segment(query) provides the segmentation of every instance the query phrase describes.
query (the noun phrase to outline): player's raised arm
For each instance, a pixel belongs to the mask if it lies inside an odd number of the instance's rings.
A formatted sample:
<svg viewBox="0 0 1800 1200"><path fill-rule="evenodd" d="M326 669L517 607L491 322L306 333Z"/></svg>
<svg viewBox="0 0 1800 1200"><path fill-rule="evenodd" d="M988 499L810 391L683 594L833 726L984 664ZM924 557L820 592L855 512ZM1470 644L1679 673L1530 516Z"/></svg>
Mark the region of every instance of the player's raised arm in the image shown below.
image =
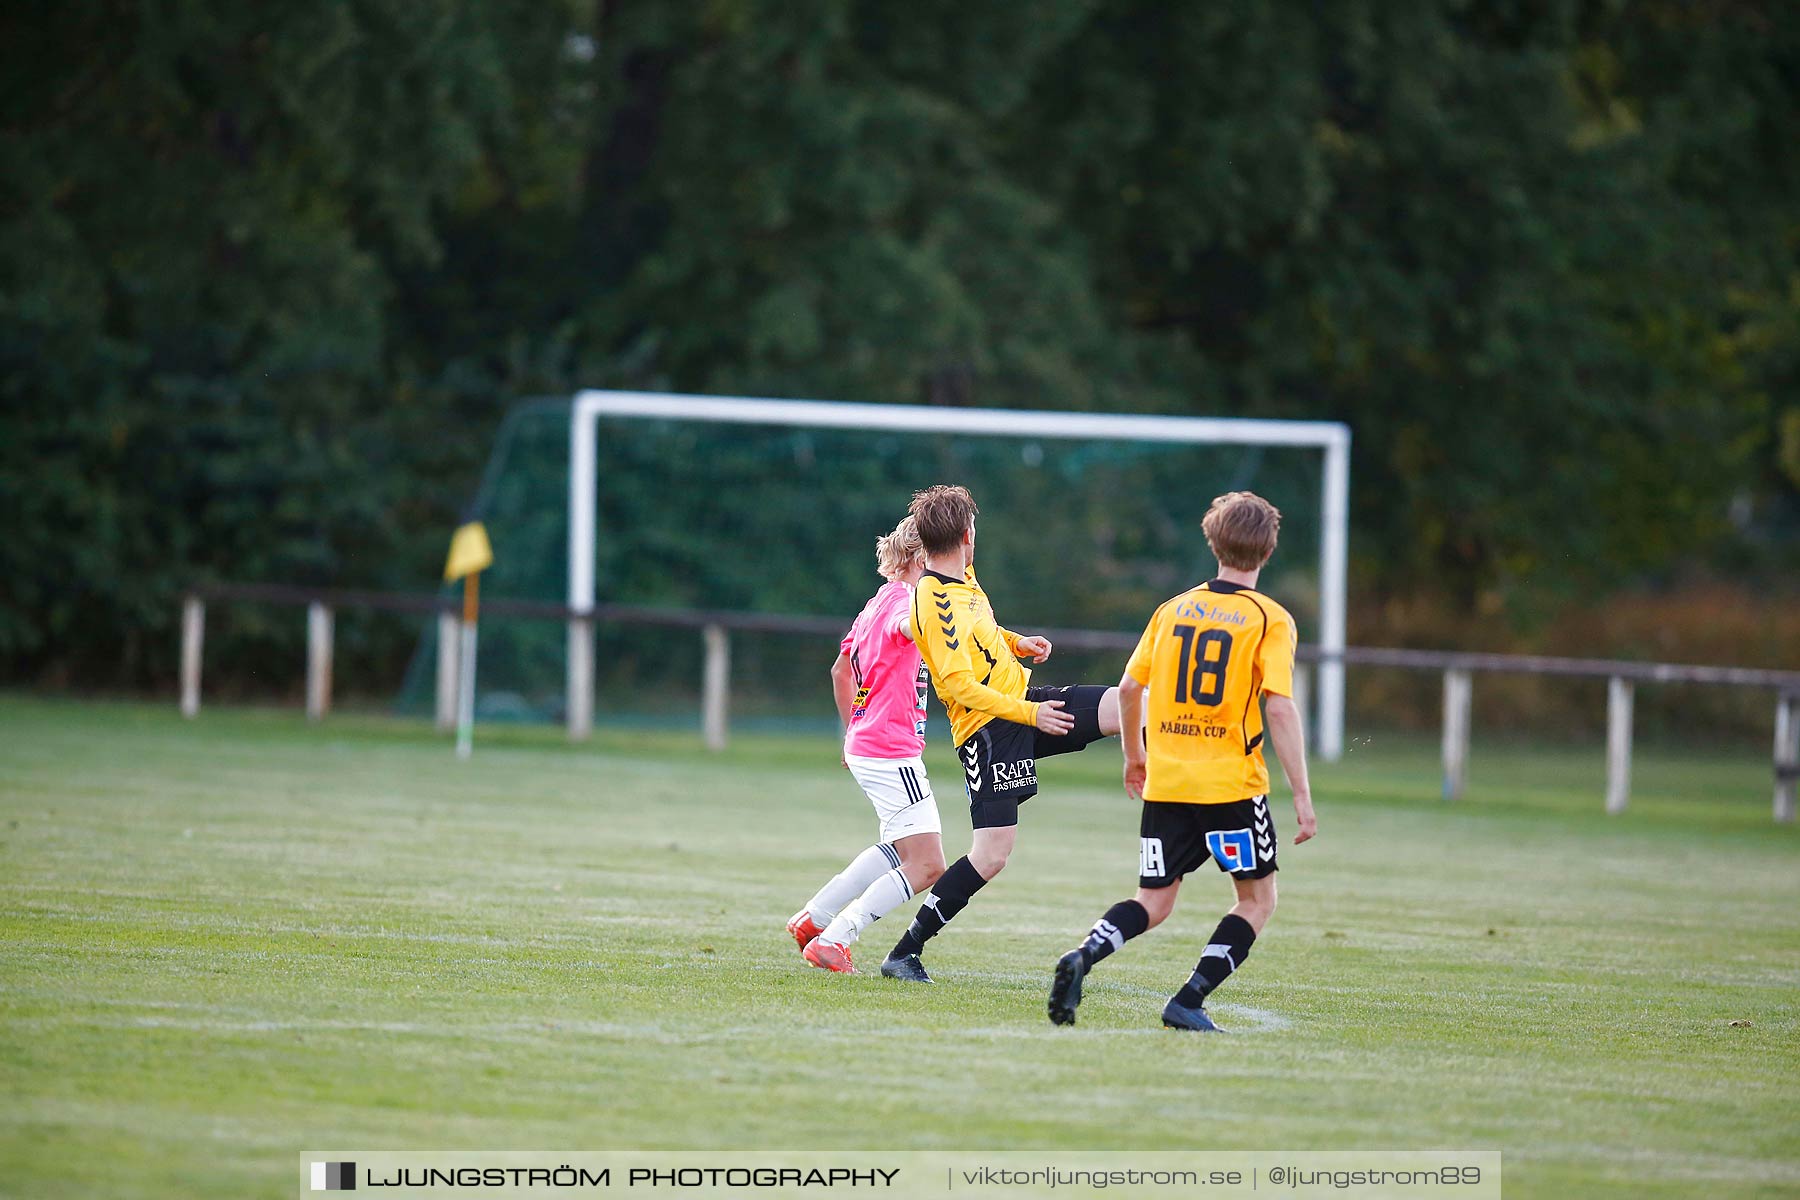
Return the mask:
<svg viewBox="0 0 1800 1200"><path fill-rule="evenodd" d="M1041 663L1048 660L1052 651L1052 643L1048 638L1041 635L1028 635L1020 634L1003 626L997 626L1010 652L1018 659L1031 658L1034 663Z"/></svg>
<svg viewBox="0 0 1800 1200"><path fill-rule="evenodd" d="M924 659L941 693L966 708L997 718L1040 728L1040 710L1048 708L1064 723L1063 728L1047 728L1046 732L1065 733L1073 721L1060 713L1061 704L1057 701L1047 701L1042 704L1009 696L979 682L972 659L968 637L957 639L959 645L952 647L945 644L950 640L940 635L928 623L926 634L919 642Z"/></svg>

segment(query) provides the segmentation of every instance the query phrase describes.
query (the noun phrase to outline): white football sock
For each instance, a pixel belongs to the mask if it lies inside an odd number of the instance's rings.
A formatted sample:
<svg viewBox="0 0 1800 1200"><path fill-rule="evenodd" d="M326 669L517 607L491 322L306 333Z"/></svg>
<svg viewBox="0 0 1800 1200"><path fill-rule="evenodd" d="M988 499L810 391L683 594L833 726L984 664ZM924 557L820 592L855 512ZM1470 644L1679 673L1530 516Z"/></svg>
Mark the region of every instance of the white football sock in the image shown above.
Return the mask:
<svg viewBox="0 0 1800 1200"><path fill-rule="evenodd" d="M877 878L900 865L899 855L888 843L879 843L865 849L840 873L827 882L810 900L806 908L814 923L822 927L830 922L846 904L863 893Z"/></svg>
<svg viewBox="0 0 1800 1200"><path fill-rule="evenodd" d="M826 926L821 936L822 940L846 946L853 944L867 927L882 916L912 898L914 893L901 869L893 868L877 879Z"/></svg>

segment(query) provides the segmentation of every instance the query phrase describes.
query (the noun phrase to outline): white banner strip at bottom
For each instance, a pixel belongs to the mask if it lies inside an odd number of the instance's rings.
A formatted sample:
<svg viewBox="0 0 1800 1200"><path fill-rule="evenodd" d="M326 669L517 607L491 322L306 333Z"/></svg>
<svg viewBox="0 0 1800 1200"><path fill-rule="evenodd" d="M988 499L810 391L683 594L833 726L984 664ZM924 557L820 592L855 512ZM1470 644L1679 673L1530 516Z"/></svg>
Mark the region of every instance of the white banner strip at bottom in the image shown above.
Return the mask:
<svg viewBox="0 0 1800 1200"><path fill-rule="evenodd" d="M754 1196L761 1197L964 1197L975 1200L1054 1196L1204 1197L1208 1200L1272 1200L1318 1198L1434 1200L1500 1200L1501 1152L1469 1150L1262 1151L679 1151L404 1151L336 1150L303 1153L299 1165L299 1192L304 1200L332 1191L352 1191L386 1198L535 1196L642 1197Z"/></svg>

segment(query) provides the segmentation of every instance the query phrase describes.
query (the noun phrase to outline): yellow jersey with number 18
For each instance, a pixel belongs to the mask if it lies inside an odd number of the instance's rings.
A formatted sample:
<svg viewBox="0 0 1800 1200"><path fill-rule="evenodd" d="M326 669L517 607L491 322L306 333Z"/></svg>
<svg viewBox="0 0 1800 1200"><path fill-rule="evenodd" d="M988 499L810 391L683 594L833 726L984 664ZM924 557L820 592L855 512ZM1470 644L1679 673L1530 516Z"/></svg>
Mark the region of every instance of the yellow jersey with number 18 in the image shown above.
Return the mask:
<svg viewBox="0 0 1800 1200"><path fill-rule="evenodd" d="M1264 692L1291 696L1296 638L1294 619L1283 607L1253 589L1215 579L1168 600L1156 610L1125 670L1147 689L1147 774L1143 798L1148 801L1205 804L1228 803L1266 794L1270 783L1263 753L1264 727L1259 701Z"/></svg>

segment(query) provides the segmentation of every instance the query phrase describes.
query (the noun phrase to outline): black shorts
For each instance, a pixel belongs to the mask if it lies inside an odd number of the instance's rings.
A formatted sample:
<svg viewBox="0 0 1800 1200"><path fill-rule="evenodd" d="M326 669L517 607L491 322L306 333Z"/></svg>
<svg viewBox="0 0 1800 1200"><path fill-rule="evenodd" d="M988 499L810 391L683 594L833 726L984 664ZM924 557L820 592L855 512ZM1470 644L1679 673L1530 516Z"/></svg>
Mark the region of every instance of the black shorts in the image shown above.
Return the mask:
<svg viewBox="0 0 1800 1200"><path fill-rule="evenodd" d="M1060 699L1075 726L1065 735L1050 735L1028 725L995 719L977 731L958 748L974 829L1016 826L1019 804L1037 794L1036 760L1081 750L1102 737L1099 725L1099 705L1108 688L1103 685L1077 685L1062 687L1028 687L1024 699L1035 702Z"/></svg>
<svg viewBox="0 0 1800 1200"><path fill-rule="evenodd" d="M1265 795L1223 804L1144 802L1140 826L1140 887L1166 888L1212 858L1221 870L1239 879L1259 879L1277 871L1277 838Z"/></svg>

